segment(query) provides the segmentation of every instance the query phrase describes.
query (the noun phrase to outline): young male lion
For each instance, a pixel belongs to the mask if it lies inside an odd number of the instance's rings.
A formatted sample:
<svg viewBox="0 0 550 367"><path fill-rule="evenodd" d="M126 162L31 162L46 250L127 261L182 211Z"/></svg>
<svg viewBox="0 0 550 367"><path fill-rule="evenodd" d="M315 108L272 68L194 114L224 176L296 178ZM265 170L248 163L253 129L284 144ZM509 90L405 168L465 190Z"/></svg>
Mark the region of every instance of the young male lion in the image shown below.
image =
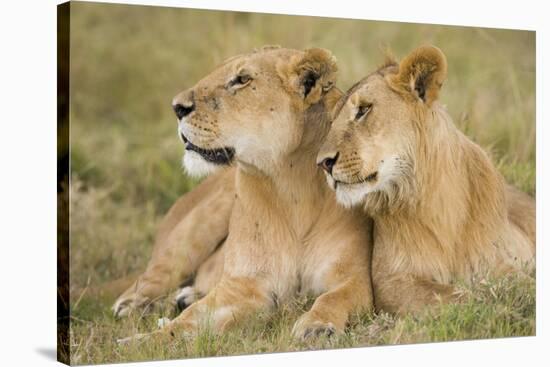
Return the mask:
<svg viewBox="0 0 550 367"><path fill-rule="evenodd" d="M318 156L318 163L324 167L329 186L335 191L338 201L348 207L360 205L374 218L373 281L376 308L399 313L419 310L438 299L454 299L452 282L458 279L468 280L473 276L489 270L498 273L534 266L535 246L535 207L533 199L511 187L507 187L485 152L457 129L437 97L446 75L447 65L445 55L436 47L426 46L415 50L398 64L391 62L357 83L338 104L335 110L336 117Z"/></svg>
<svg viewBox="0 0 550 367"><path fill-rule="evenodd" d="M251 313L272 308L301 292L318 296L310 310L298 319L292 333L298 338L342 332L351 312L373 308L370 274L370 221L359 210L346 210L337 204L333 194L324 183L323 173L314 162L321 143L330 126L329 113L342 94L334 86L337 69L333 56L327 50L313 49L301 51L271 47L248 55L234 57L215 70L192 88L179 94L173 101L175 112L180 121L179 130L186 149L184 163L189 173L208 173L231 164L236 167L235 189L236 193L229 224L229 234L223 245L224 255L223 272L220 280L211 292L187 308L176 318L154 334L171 335L185 331L195 331L203 321L209 320L214 331L220 331Z"/></svg>

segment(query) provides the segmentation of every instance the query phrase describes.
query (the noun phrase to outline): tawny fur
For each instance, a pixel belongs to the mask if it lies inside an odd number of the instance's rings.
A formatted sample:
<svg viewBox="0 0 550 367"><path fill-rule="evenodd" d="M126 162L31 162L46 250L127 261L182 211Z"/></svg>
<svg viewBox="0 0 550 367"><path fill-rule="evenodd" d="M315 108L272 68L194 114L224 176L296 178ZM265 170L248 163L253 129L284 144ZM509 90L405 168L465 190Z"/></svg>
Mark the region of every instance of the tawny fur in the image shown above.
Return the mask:
<svg viewBox="0 0 550 367"><path fill-rule="evenodd" d="M486 153L456 128L447 112L437 99L446 74L447 65L444 54L436 47L424 46L414 51L398 65L389 63L364 79L339 104L331 130L319 154L318 160L337 156L338 160L327 178L341 201L347 206L360 205L374 218L373 280L376 308L399 313L419 310L439 300L452 300L456 298L452 283L458 280L470 281L476 276L526 270L534 267L535 245L535 207L533 199L506 184ZM367 112L363 117L357 112L361 109Z"/></svg>
<svg viewBox="0 0 550 367"><path fill-rule="evenodd" d="M114 316L121 317L128 315L132 310L145 307L166 296L182 283L192 280L195 275L199 280L199 289L205 293L219 277L217 267L213 267L210 258L228 235L229 219L235 197L235 188L234 184L235 170L231 168L215 174L205 180L194 189L177 200L159 225L151 258L144 273L140 274L126 290L118 298L113 306Z"/></svg>
<svg viewBox="0 0 550 367"><path fill-rule="evenodd" d="M131 275L122 281L118 280L86 291L85 295L100 294L116 294L125 289L113 305L113 311L116 317L124 317L137 308L142 309L165 297L182 283L193 281L197 294L207 294L219 280L223 269L223 251L215 252L216 256L211 256L216 246L221 246L220 240L227 237L229 219L235 195L234 181L235 171L232 167L227 172L214 174L190 192L182 196L172 207L162 221L157 232L152 256L144 273ZM223 66L235 61L241 66L244 60L255 54L278 49L278 46L265 46L248 55L240 55L229 58L202 83L203 88L212 88L218 83L227 84L226 75L223 75ZM312 49L309 62L303 62L295 67L301 71L318 67L321 73L327 71L321 68L335 67L334 60L327 64L319 63L319 53ZM266 95L273 93L270 89L261 92L259 87L247 102L251 105L260 104ZM297 83L297 74L292 72L287 64L283 62L278 64L281 73L289 73L289 78L295 78L289 83ZM216 128L208 118L198 117L205 125ZM308 98L318 98L322 90L318 89L309 94ZM336 92L326 97L334 99L327 102L332 105L339 96ZM314 131L310 133L315 140L320 141L318 133ZM242 111L241 106L234 106L233 114ZM272 116L278 119L281 112L273 110ZM332 87L334 81L327 81L325 86ZM267 75L265 82L268 89L267 84L272 76ZM283 95L271 95L275 100ZM208 147L209 142L205 141L203 146ZM266 160L270 161L268 150ZM262 64L257 72L262 72ZM83 292L74 292L77 296Z"/></svg>
<svg viewBox="0 0 550 367"><path fill-rule="evenodd" d="M235 57L218 68L194 87L178 95L173 102L195 106L193 113L181 120L180 130L190 142L206 149L235 148L236 196L230 219L229 234L223 246L223 273L212 291L184 311L175 319L153 335L160 337L195 331L207 321L215 331L221 331L246 316L259 311L272 309L282 302L287 302L300 292L318 296L311 309L296 322L293 332L296 337L303 338L321 333L342 333L351 313L373 307L370 273L370 221L358 210L346 210L338 205L314 161L320 145L330 126L329 112L342 94L334 86L337 65L328 51L317 49L302 51L283 49L269 49L241 57ZM250 75L252 82L235 87L231 80L241 74Z"/></svg>

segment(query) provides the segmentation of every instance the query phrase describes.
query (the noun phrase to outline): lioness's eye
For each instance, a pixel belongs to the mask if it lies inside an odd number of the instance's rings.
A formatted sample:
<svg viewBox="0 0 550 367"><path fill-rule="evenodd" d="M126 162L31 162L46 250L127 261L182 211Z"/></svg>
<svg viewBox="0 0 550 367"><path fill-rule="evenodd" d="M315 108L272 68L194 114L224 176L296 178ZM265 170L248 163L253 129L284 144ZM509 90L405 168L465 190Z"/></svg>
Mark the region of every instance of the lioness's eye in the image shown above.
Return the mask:
<svg viewBox="0 0 550 367"><path fill-rule="evenodd" d="M238 75L236 82L239 84L245 84L251 81L251 77L247 75L240 75L239 77Z"/></svg>
<svg viewBox="0 0 550 367"><path fill-rule="evenodd" d="M355 118L357 120L361 119L364 116L372 109L372 104L364 104L366 105L361 105L357 110L357 112Z"/></svg>
<svg viewBox="0 0 550 367"><path fill-rule="evenodd" d="M246 85L253 79L248 75L242 74L244 75L239 75L232 79L229 84L229 87L241 87Z"/></svg>

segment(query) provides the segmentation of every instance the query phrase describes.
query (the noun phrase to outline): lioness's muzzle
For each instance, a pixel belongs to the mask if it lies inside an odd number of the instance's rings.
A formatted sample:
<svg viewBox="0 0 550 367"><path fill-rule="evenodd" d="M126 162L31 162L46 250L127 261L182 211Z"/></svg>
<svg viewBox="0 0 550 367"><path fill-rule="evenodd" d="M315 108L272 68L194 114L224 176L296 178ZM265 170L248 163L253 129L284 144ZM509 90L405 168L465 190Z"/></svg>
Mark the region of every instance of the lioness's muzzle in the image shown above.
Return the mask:
<svg viewBox="0 0 550 367"><path fill-rule="evenodd" d="M185 149L191 151L198 153L204 159L209 162L222 165L224 164L228 164L232 161L235 152L233 148L228 147L212 149L205 149L197 146L192 143L186 138L184 134L180 132L180 136L185 145Z"/></svg>

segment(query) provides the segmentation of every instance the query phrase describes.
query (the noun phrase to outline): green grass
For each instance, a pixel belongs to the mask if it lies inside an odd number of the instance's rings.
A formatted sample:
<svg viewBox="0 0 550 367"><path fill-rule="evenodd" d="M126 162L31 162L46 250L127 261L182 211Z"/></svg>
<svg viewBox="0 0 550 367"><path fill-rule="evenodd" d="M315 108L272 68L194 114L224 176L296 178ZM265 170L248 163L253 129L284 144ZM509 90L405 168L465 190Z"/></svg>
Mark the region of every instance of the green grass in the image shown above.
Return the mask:
<svg viewBox="0 0 550 367"><path fill-rule="evenodd" d="M148 315L134 315L127 319L115 321L108 309L109 303L99 303L95 300L85 300L72 309L71 339L73 363L98 363L231 355L319 349L324 348L337 348L477 339L529 335L535 335L535 278L512 276L500 279L487 279L472 286L460 286L464 294L464 303L436 306L420 315L399 318L385 313L379 314L366 313L353 316L349 327L343 335L305 342L295 341L291 336L292 326L296 319L311 306L312 299L298 299L294 303L280 308L273 314L257 314L242 322L239 326L221 335L214 334L207 328L203 328L197 336L177 339L168 344L155 341L136 342L121 346L116 343L117 338L154 330L158 317L174 315L170 306L160 307Z"/></svg>
<svg viewBox="0 0 550 367"><path fill-rule="evenodd" d="M227 57L267 44L277 44L292 48L323 47L331 50L338 59L340 71L338 86L345 90L383 61L383 50L388 46L398 58L422 43L432 43L443 49L449 61L449 74L441 97L458 126L469 136L489 151L506 179L528 193L535 195L535 36L533 32L305 17L283 16L84 3L72 3L71 34L71 278L73 288L97 284L144 268L151 251L156 225L173 202L197 183L183 175L180 166L183 149L176 135L176 123L169 103L176 93L194 84ZM220 355L482 338L534 334L534 280L510 278L464 288L469 297L467 303L439 308L426 315L397 319L387 315L358 315L348 332L339 338L319 341L309 345L293 342L289 336L292 324L311 300L301 300L271 316L259 315L226 335L216 336L204 331L195 340L181 340L170 346L149 344L120 347L113 342L117 338L153 329L157 323L154 315L115 322L110 315L110 300L83 300L73 307L71 333L73 363L88 363Z"/></svg>

